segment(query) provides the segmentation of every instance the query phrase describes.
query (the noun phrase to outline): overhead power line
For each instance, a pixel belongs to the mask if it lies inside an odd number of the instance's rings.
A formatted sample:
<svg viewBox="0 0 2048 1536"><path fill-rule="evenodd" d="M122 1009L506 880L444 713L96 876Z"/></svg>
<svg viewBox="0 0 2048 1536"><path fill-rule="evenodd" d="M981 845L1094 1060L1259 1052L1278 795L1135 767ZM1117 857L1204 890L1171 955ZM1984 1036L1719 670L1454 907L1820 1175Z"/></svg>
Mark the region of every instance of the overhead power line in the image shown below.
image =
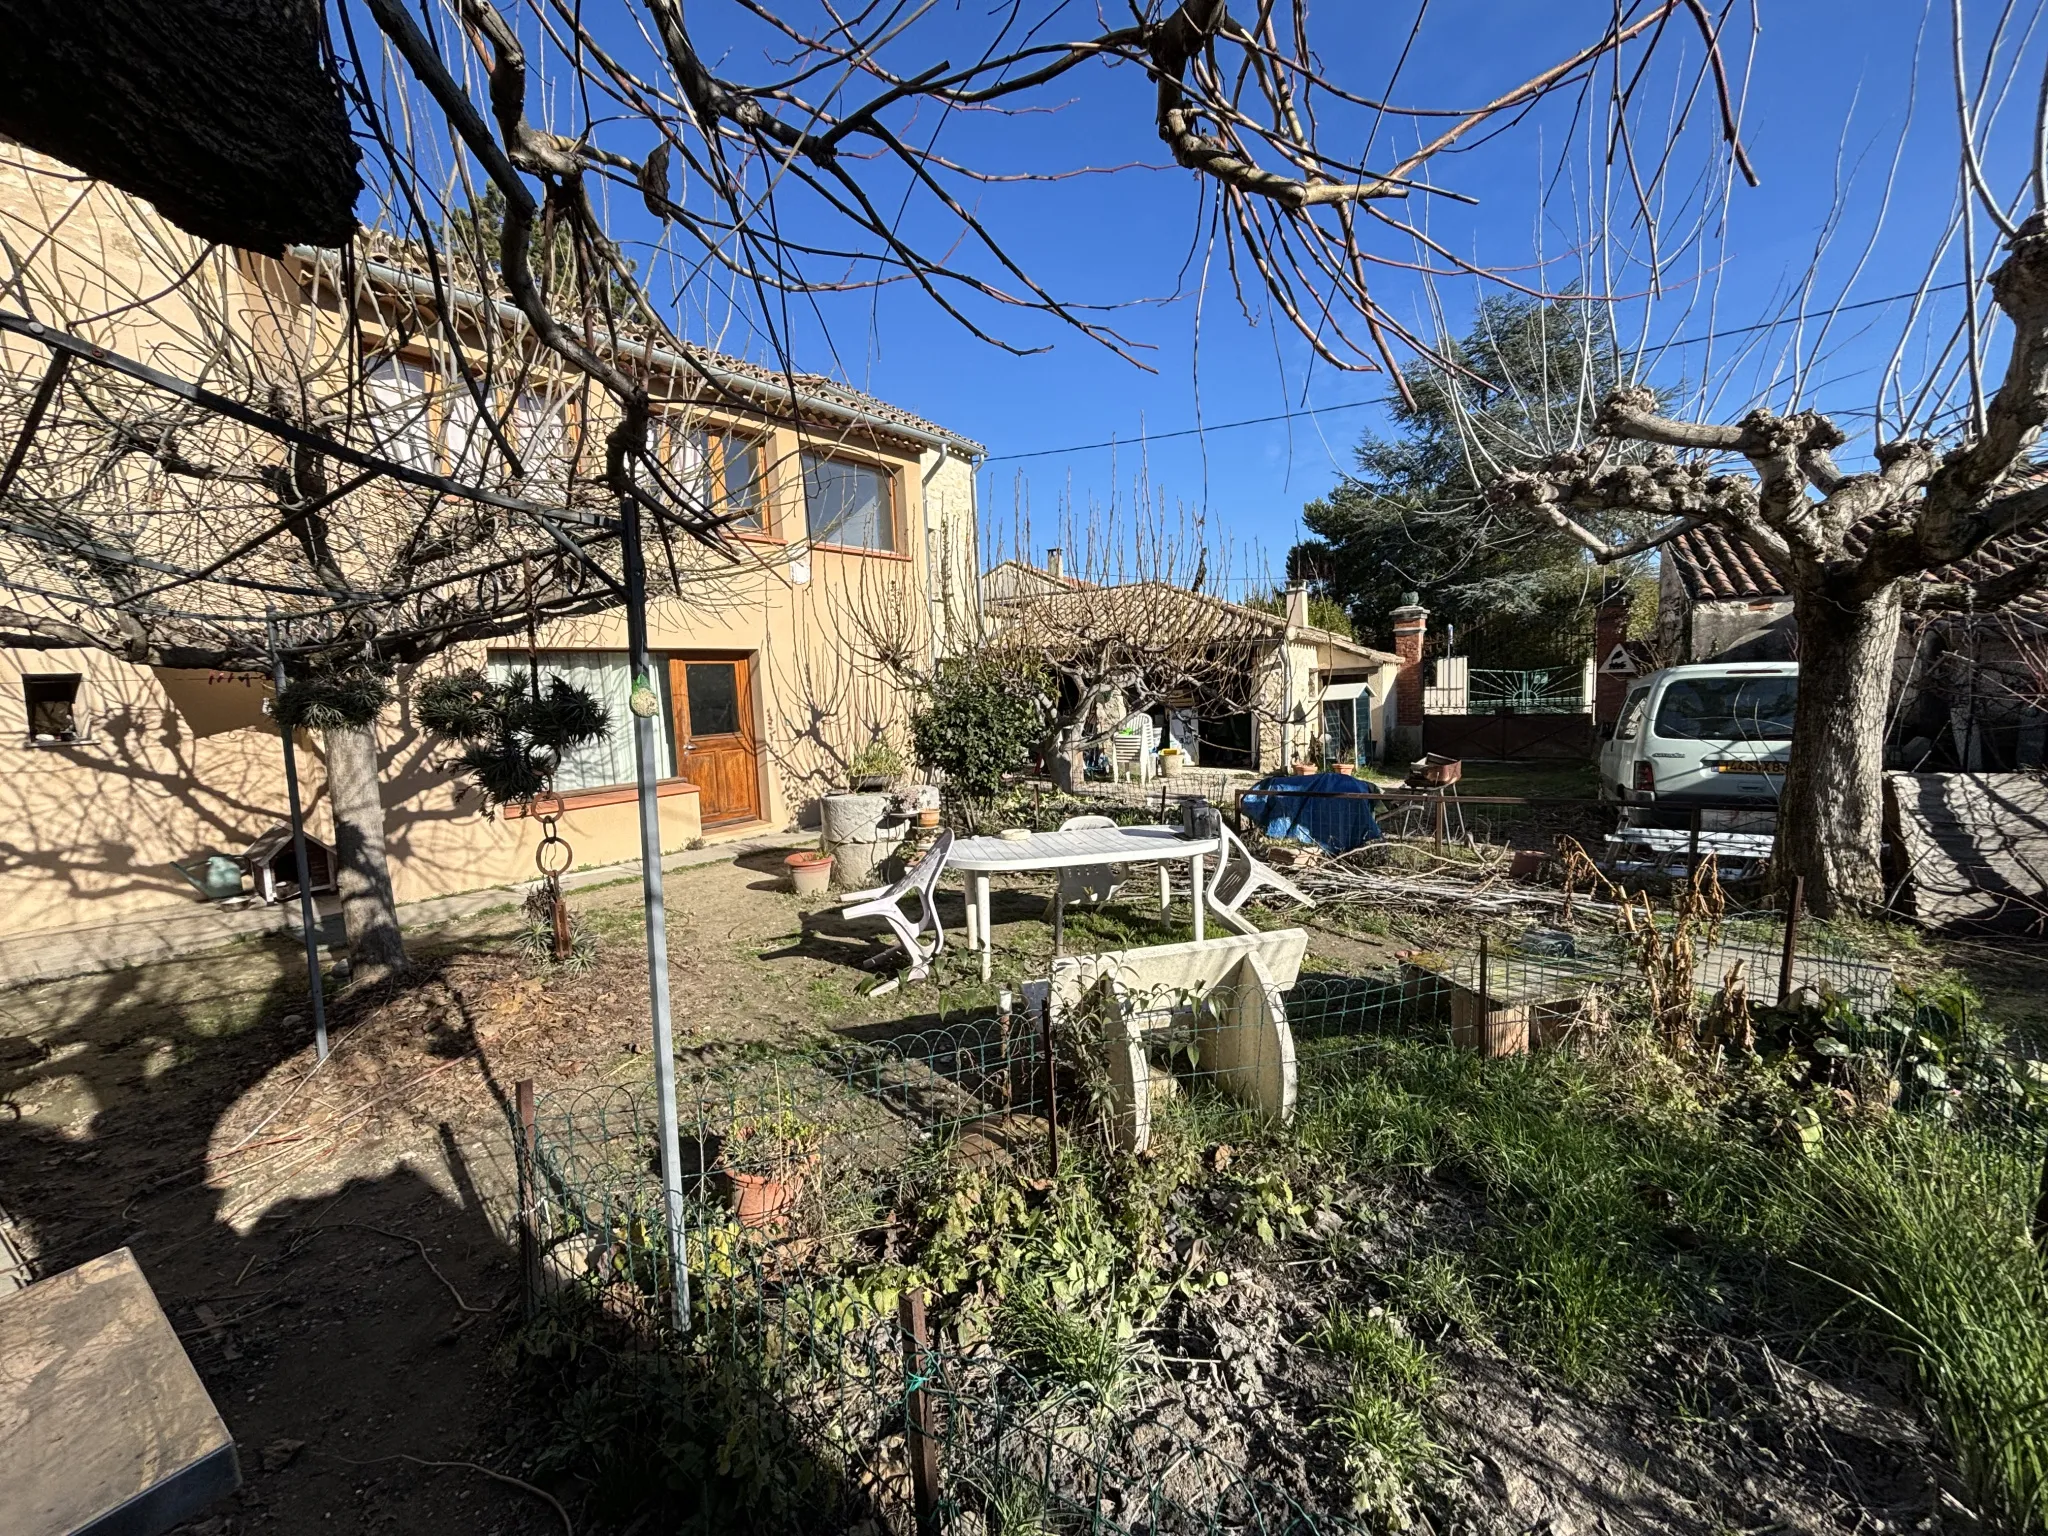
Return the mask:
<svg viewBox="0 0 2048 1536"><path fill-rule="evenodd" d="M1093 442L987 456L983 463L1006 462L1123 446L1142 445L1186 437L1351 410L1378 403L1374 401L1354 401L1336 405L1317 407L1157 433L1140 432L1129 438L1114 438ZM1659 344L1659 350L1777 329L1792 324L1821 321L1828 317L1909 300L1923 293L1939 293L1967 286L1963 281L1957 281L1837 306L1814 314L1783 317L1773 321L1727 328Z"/></svg>
<svg viewBox="0 0 2048 1536"><path fill-rule="evenodd" d="M1019 460L1110 447L1145 444L1190 436L1359 408L1376 403L1372 401L1355 401L1346 403L1188 428L1165 433L1140 433L1133 437L1008 454L990 455L984 462Z"/></svg>

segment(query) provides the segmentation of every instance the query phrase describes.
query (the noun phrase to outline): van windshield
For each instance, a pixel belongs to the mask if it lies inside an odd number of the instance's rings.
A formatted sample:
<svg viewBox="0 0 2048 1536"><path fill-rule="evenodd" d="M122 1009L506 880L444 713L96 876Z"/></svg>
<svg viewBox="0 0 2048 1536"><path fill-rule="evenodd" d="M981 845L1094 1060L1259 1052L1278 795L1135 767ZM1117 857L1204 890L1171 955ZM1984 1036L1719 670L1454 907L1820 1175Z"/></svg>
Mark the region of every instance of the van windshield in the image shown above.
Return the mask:
<svg viewBox="0 0 2048 1536"><path fill-rule="evenodd" d="M1788 741L1792 736L1797 677L1781 676L1703 677L1674 681L1663 694L1654 723L1655 734L1663 738L1756 741Z"/></svg>

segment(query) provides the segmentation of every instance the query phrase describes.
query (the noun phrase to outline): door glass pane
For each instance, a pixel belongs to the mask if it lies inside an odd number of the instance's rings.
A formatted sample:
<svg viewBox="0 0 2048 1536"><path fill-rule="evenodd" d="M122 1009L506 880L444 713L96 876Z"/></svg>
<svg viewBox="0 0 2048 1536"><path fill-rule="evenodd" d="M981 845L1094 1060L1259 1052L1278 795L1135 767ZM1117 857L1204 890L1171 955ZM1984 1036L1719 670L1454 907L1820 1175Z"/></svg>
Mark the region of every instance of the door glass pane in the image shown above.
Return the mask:
<svg viewBox="0 0 2048 1536"><path fill-rule="evenodd" d="M729 663L692 664L686 665L686 683L689 732L692 737L738 734L741 730L735 665Z"/></svg>

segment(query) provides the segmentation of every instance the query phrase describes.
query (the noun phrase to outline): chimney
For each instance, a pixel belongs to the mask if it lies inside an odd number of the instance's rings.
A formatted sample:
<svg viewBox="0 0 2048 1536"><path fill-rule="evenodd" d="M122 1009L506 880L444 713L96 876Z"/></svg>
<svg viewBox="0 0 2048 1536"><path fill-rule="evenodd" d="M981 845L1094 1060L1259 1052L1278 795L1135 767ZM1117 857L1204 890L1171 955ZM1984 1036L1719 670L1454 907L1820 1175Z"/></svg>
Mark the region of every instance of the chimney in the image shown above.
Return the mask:
<svg viewBox="0 0 2048 1536"><path fill-rule="evenodd" d="M1063 574L1063 550L1059 547L1051 547L1047 549L1045 570L1053 578L1061 578Z"/></svg>
<svg viewBox="0 0 2048 1536"><path fill-rule="evenodd" d="M1617 720L1632 677L1624 673L1610 673L1606 669L1609 658L1626 637L1634 593L1624 584L1616 583L1609 587L1597 610L1593 661L1595 669L1594 720L1597 727Z"/></svg>
<svg viewBox="0 0 2048 1536"><path fill-rule="evenodd" d="M1424 689L1423 652L1428 611L1420 605L1418 595L1410 592L1402 605L1392 610L1393 648L1400 661L1396 677L1393 741L1415 756L1421 751Z"/></svg>
<svg viewBox="0 0 2048 1536"><path fill-rule="evenodd" d="M1296 583L1287 587L1285 593L1285 623L1290 628L1306 628L1309 624L1309 594L1306 584Z"/></svg>

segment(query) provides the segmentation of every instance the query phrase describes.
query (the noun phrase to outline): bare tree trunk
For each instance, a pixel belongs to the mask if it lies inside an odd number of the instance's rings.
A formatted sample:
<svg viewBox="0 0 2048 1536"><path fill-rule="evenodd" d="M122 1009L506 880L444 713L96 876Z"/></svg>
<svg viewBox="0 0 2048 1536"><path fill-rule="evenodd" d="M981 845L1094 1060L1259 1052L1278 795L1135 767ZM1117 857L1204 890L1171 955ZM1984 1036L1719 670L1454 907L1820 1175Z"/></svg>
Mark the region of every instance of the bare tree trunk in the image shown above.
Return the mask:
<svg viewBox="0 0 2048 1536"><path fill-rule="evenodd" d="M1796 877L1805 877L1807 905L1820 916L1883 903L1885 892L1881 868L1883 739L1902 606L1896 583L1871 596L1845 595L1817 573L1811 580L1795 578L1800 678L1791 757L1779 825L1775 878L1787 890Z"/></svg>
<svg viewBox="0 0 2048 1536"><path fill-rule="evenodd" d="M1085 782L1086 775L1082 726L1077 722L1060 727L1052 739L1045 754L1046 768L1056 788L1068 794L1077 793Z"/></svg>
<svg viewBox="0 0 2048 1536"><path fill-rule="evenodd" d="M328 789L336 830L337 880L349 950L351 982L375 982L405 971L408 963L397 918L385 842L385 818L381 800L377 743L374 724L329 729L325 732Z"/></svg>

